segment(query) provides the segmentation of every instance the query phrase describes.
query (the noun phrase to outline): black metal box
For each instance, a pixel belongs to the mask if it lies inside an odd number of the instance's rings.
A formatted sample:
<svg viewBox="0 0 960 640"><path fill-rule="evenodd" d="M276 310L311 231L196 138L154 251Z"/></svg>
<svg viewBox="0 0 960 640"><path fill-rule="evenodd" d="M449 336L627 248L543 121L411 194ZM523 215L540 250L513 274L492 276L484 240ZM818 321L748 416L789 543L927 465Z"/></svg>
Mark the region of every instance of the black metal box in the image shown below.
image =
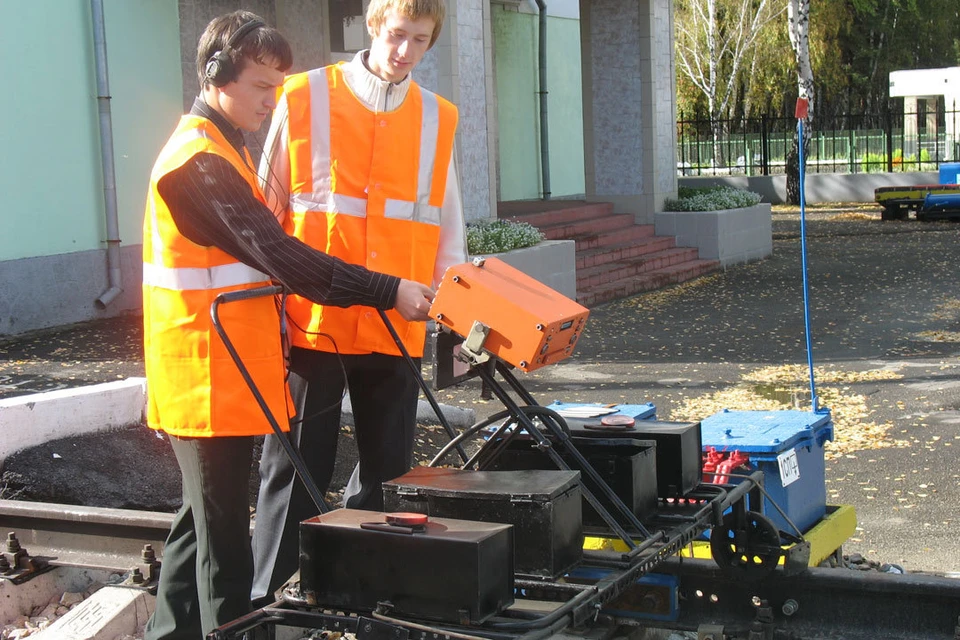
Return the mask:
<svg viewBox="0 0 960 640"><path fill-rule="evenodd" d="M619 498L640 519L652 514L657 509L657 479L656 442L649 440L640 440L621 438L591 438L573 437L571 442ZM526 434L521 434L514 438L488 468L502 470L531 469L552 469L556 467L546 453L538 450L532 439ZM586 474L582 474L581 480L607 510L623 524L623 518L618 516L611 502L605 498L597 485ZM584 525L605 525L604 521L588 502L584 499L582 508ZM573 469L577 468L575 458L559 444L555 446L565 462ZM480 456L481 464L485 463L484 456Z"/></svg>
<svg viewBox="0 0 960 640"><path fill-rule="evenodd" d="M480 624L514 602L513 527L509 525L430 517L422 531L386 525L385 513L348 509L340 509L300 522L300 568L301 590L307 602L320 606L353 611L372 611L381 603L390 603L389 610L401 615L460 624Z"/></svg>
<svg viewBox="0 0 960 640"><path fill-rule="evenodd" d="M598 419L566 419L571 435L579 437L610 438L622 438L652 440L656 441L656 458L658 495L663 498L681 497L696 488L701 483L702 469L701 426L699 422L672 422L648 420L638 420L631 426L603 426Z"/></svg>
<svg viewBox="0 0 960 640"><path fill-rule="evenodd" d="M583 532L581 518L581 493L578 472L557 470L473 471L445 468L416 467L405 475L383 484L385 511L410 511L440 517L449 517L510 524L514 527L515 553L515 572L522 574L555 577L562 575L582 558Z"/></svg>

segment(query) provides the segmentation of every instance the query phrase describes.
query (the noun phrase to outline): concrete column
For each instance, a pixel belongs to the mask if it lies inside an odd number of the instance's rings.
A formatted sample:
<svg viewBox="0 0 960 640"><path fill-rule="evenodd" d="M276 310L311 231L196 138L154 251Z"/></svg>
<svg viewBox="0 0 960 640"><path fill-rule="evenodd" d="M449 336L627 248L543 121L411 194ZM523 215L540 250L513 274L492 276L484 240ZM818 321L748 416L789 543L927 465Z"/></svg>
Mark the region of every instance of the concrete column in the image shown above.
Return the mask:
<svg viewBox="0 0 960 640"><path fill-rule="evenodd" d="M673 27L673 9L671 0L580 0L585 161L585 186L588 201L613 201L616 211L635 214L638 222L651 223L656 212L662 210L664 198L676 194L676 143L674 94Z"/></svg>
<svg viewBox="0 0 960 640"><path fill-rule="evenodd" d="M319 67L330 63L330 53L329 22L327 10L328 4L326 0L275 0L276 11L276 27L290 42L294 56L294 65L290 72L295 73Z"/></svg>
<svg viewBox="0 0 960 640"><path fill-rule="evenodd" d="M471 220L495 217L496 194L493 175L494 159L491 150L488 121L492 100L492 50L489 8L486 0L450 0L447 4L447 20L440 37L430 53L416 73L417 80L458 105L459 121L456 143L462 200L466 219ZM424 80L432 73L436 79L436 88L430 87Z"/></svg>
<svg viewBox="0 0 960 640"><path fill-rule="evenodd" d="M938 137L939 129L937 119L938 96L931 96L923 99L925 103L925 118L923 138L925 145L918 148L918 154L926 147L930 152L930 157L931 161L935 159L936 154L935 150L938 145ZM917 161L923 160L921 155L917 155Z"/></svg>
<svg viewBox="0 0 960 640"><path fill-rule="evenodd" d="M918 122L918 98L914 96L904 97L904 127L902 156L915 155L917 150Z"/></svg>
<svg viewBox="0 0 960 640"><path fill-rule="evenodd" d="M498 198L497 166L499 155L498 145L499 141L496 88L496 75L494 61L494 48L491 6L489 2L483 2L484 71L485 75L485 100L488 159L487 163L488 183L488 198L490 210L490 217L495 217Z"/></svg>
<svg viewBox="0 0 960 640"><path fill-rule="evenodd" d="M641 92L643 123L641 133L644 149L643 181L644 189L642 205L649 216L645 221L652 219L653 213L663 211L664 199L677 197L677 136L676 83L674 45L674 4L672 0L649 0L640 4L647 9L647 14L641 13L641 77L645 90Z"/></svg>
<svg viewBox="0 0 960 640"><path fill-rule="evenodd" d="M947 144L945 159L955 161L960 158L960 92L949 92L944 95L945 109L946 112L945 117L946 122L945 131Z"/></svg>

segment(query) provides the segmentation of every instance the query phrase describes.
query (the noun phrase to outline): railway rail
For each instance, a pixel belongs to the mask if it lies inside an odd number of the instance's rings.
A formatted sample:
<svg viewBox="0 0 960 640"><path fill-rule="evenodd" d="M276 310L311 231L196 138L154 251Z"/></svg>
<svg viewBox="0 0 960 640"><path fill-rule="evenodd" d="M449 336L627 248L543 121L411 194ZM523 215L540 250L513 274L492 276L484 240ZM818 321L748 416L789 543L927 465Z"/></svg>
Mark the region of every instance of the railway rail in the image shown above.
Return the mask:
<svg viewBox="0 0 960 640"><path fill-rule="evenodd" d="M602 608L578 605L543 628L520 634L464 627L428 627L384 616L317 611L288 600L258 611L217 633L217 638L237 638L246 629L287 626L306 630L301 637L309 637L313 628L353 633L361 640L380 640L386 634L397 640L435 640L434 633L456 633L496 639L511 637L546 637L588 627L596 637L628 636L641 629L656 628L696 632L699 638L800 640L809 638L868 639L960 640L960 579L928 574L899 575L835 568L811 568L791 576L780 569L762 580L751 581L725 574L711 560L672 558L657 564L656 574L674 579L673 587L639 582L623 591L619 601L611 602L612 589L608 583L581 587L579 592L595 590ZM0 525L42 566L106 569L125 574L144 568L144 550L147 545L160 552L173 515L151 512L0 500ZM654 620L649 614L650 603L659 603L662 612L665 590L675 589L677 599L676 620ZM533 589L537 583L518 582L518 586ZM606 562L611 569L618 563Z"/></svg>
<svg viewBox="0 0 960 640"><path fill-rule="evenodd" d="M78 567L108 570L123 574L139 569L144 577L149 581L149 566L156 564L173 519L173 514L153 512L9 500L0 500L0 531L6 532L8 541L7 556L11 555L9 544L12 536L38 571L48 567ZM30 578L30 567L0 575L0 579L23 581ZM30 564L21 560L22 565Z"/></svg>

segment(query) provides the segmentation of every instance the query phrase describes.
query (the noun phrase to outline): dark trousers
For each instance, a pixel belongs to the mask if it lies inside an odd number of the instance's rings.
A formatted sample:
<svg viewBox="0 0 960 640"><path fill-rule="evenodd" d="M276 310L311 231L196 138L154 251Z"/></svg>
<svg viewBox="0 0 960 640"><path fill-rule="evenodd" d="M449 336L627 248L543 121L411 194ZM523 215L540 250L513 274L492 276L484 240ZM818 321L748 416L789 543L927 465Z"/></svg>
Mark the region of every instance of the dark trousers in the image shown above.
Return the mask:
<svg viewBox="0 0 960 640"><path fill-rule="evenodd" d="M170 441L182 473L183 505L176 515L164 548L155 611L146 626L144 640L201 640L212 630L251 612L249 595L252 576L252 561L249 536L249 479L254 437L178 438L170 435Z"/></svg>
<svg viewBox="0 0 960 640"><path fill-rule="evenodd" d="M401 357L381 354L345 355L295 348L291 352L291 390L298 413L305 420L292 422L289 437L298 448L321 492L327 491L333 474L340 428L340 404L345 386L349 389L354 417L359 463L345 491L346 507L380 511L383 507L382 482L405 474L411 467L419 386L409 366ZM297 571L299 555L299 522L313 516L318 512L276 437L269 434L265 439L260 464L261 481L253 543L255 569L252 596L256 603L264 602Z"/></svg>

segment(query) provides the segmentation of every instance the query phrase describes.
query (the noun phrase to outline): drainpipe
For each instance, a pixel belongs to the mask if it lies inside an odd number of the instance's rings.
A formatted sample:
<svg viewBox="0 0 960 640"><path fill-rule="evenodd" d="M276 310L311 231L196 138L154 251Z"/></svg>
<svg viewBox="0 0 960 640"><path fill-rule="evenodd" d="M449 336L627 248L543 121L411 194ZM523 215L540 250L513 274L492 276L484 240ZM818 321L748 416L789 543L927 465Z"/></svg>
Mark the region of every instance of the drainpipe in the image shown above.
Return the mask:
<svg viewBox="0 0 960 640"><path fill-rule="evenodd" d="M539 100L540 124L540 146L543 200L549 200L551 196L549 159L549 149L547 91L547 9L545 0L535 0L539 10Z"/></svg>
<svg viewBox="0 0 960 640"><path fill-rule="evenodd" d="M95 306L99 309L105 309L123 291L121 287L120 246L114 163L112 125L108 79L105 32L102 0L91 0L93 20L99 119L101 157L107 238L108 289L95 300Z"/></svg>

